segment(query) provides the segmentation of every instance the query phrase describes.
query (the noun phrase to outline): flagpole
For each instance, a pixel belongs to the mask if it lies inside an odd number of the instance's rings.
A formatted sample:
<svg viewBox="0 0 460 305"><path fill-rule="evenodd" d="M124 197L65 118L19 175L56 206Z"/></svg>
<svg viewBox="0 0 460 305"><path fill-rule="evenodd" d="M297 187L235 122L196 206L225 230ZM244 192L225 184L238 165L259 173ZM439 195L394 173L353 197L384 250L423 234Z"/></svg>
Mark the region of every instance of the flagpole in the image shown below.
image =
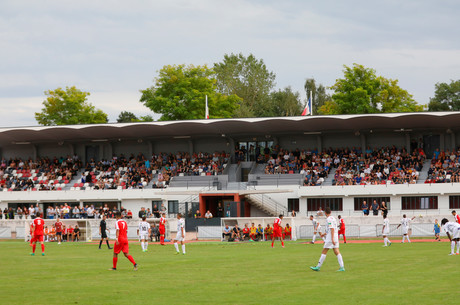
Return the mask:
<svg viewBox="0 0 460 305"><path fill-rule="evenodd" d="M205 119L208 119L209 115L208 104L208 98L206 94L205 99Z"/></svg>
<svg viewBox="0 0 460 305"><path fill-rule="evenodd" d="M313 103L312 94L312 90L310 90L310 104L311 102L310 107L311 109L310 110L312 117L313 115Z"/></svg>

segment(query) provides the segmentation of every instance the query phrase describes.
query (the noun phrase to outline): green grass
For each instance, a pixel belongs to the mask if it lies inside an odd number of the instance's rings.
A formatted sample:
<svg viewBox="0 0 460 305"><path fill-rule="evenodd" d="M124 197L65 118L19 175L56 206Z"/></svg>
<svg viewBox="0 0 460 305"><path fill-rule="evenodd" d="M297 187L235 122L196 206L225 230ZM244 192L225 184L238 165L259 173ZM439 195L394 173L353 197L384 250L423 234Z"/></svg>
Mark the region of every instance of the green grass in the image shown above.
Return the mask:
<svg viewBox="0 0 460 305"><path fill-rule="evenodd" d="M346 272L337 273L338 263L331 250L320 272L313 272L308 267L316 265L322 248L320 244L311 245L298 242L288 242L283 250L278 243L273 250L268 243L201 243L187 244L187 255L175 255L173 246L150 245L147 253L142 252L138 243L130 245L130 252L139 265L139 271L133 271L132 265L123 255L119 256L118 270L114 272L107 271L112 262L112 253L106 247L99 251L96 244L74 243L66 244L46 243L46 256L41 257L38 244L36 257L29 256L30 249L26 242L0 242L0 285L2 293L1 304L245 304L448 304L458 304L458 273L460 269L460 256L448 256L451 246L447 243L422 243L402 244L396 239L391 247L383 248L381 243L369 244L341 244L340 248L345 262Z"/></svg>

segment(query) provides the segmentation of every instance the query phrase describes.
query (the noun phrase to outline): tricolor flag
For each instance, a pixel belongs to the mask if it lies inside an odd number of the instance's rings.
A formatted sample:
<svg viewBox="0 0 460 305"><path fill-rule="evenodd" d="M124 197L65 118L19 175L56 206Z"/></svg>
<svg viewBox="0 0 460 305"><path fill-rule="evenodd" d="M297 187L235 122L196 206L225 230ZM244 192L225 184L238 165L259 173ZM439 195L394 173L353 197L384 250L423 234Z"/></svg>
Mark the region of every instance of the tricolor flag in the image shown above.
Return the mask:
<svg viewBox="0 0 460 305"><path fill-rule="evenodd" d="M209 114L208 101L207 96L206 94L206 98L205 111L205 119L209 119Z"/></svg>
<svg viewBox="0 0 460 305"><path fill-rule="evenodd" d="M310 96L303 111L301 115L304 116L308 115L312 115L312 91L310 91Z"/></svg>

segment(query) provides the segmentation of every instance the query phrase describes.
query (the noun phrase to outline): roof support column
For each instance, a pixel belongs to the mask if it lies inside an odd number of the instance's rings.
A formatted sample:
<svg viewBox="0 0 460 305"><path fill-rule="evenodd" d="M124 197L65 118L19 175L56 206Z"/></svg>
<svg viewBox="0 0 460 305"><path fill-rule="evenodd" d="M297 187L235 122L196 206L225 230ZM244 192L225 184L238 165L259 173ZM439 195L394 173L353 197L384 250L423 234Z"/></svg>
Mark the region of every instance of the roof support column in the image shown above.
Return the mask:
<svg viewBox="0 0 460 305"><path fill-rule="evenodd" d="M33 156L34 160L37 160L38 158L38 146L36 145L32 145Z"/></svg>
<svg viewBox="0 0 460 305"><path fill-rule="evenodd" d="M189 151L190 155L193 155L194 151L194 144L192 139L189 139L188 141Z"/></svg>
<svg viewBox="0 0 460 305"><path fill-rule="evenodd" d="M235 161L235 142L233 138L229 137L227 138L227 142L230 147L230 157L231 163L234 163Z"/></svg>
<svg viewBox="0 0 460 305"><path fill-rule="evenodd" d="M148 150L148 154L147 159L150 160L153 154L153 142L151 141L147 141Z"/></svg>
<svg viewBox="0 0 460 305"><path fill-rule="evenodd" d="M319 135L317 137L317 147L318 153L321 153L322 151L322 137L323 136Z"/></svg>
<svg viewBox="0 0 460 305"><path fill-rule="evenodd" d="M456 150L456 139L455 134L453 131L451 134L451 149L452 151Z"/></svg>
<svg viewBox="0 0 460 305"><path fill-rule="evenodd" d="M442 133L440 135L440 151L446 150L445 149L445 135L446 134Z"/></svg>
<svg viewBox="0 0 460 305"><path fill-rule="evenodd" d="M405 135L405 143L406 149L409 153L411 151L410 148L410 135L411 134L407 133Z"/></svg>
<svg viewBox="0 0 460 305"><path fill-rule="evenodd" d="M363 134L360 135L361 145L361 151L364 153L366 150L366 136Z"/></svg>

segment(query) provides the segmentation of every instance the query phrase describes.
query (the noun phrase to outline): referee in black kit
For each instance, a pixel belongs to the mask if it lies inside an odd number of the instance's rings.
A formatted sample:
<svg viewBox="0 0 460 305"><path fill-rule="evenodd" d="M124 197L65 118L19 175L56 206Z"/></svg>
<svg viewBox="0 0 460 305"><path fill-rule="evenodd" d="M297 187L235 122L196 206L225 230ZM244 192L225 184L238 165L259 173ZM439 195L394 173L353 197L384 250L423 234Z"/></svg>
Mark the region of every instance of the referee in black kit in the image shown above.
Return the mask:
<svg viewBox="0 0 460 305"><path fill-rule="evenodd" d="M101 220L99 228L99 233L101 237L101 239L99 245L99 249L101 249L101 246L104 239L105 239L108 247L108 249L112 249L109 244L108 238L106 232L107 228L106 221L106 216L107 215L103 214L102 220Z"/></svg>

